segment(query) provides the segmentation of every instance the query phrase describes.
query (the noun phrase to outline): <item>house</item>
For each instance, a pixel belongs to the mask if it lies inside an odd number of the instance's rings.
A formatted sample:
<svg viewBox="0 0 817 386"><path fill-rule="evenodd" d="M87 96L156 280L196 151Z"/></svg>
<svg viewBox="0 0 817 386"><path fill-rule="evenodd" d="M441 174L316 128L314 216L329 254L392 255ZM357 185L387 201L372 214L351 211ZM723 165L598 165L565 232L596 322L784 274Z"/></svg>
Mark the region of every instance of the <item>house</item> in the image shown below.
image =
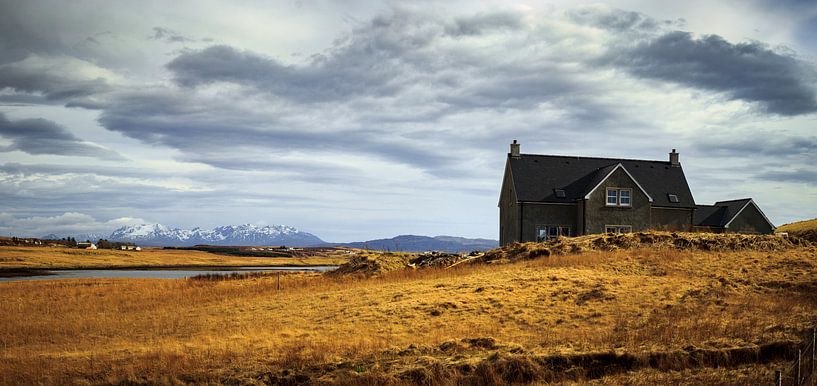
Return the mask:
<svg viewBox="0 0 817 386"><path fill-rule="evenodd" d="M95 250L98 248L97 247L94 243L88 242L81 242L77 243L77 248L82 249L91 250Z"/></svg>
<svg viewBox="0 0 817 386"><path fill-rule="evenodd" d="M547 155L520 154L520 143L514 140L507 157L499 202L500 216L500 244L505 245L515 241L541 241L560 236L572 236L597 233L619 233L649 230L691 231L700 230L769 233L770 222L760 223L754 215L755 209L764 217L754 202L749 210L739 210L722 225L723 211L717 226L708 227L711 215L703 218L696 214L699 208L694 200L679 160L679 155L674 148L666 161ZM733 207L726 201L714 205Z"/></svg>
<svg viewBox="0 0 817 386"><path fill-rule="evenodd" d="M697 205L694 216L694 230L718 233L730 232L733 233L757 233L766 234L773 233L775 228L756 203L750 198L717 202L713 205Z"/></svg>

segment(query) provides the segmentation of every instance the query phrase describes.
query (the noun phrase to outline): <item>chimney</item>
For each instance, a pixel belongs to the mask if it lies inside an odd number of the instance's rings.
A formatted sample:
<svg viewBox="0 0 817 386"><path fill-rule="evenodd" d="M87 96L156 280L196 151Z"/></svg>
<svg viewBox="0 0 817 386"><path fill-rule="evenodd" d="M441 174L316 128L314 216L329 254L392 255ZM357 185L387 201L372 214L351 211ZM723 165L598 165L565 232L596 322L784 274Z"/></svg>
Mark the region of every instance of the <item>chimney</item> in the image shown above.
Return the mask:
<svg viewBox="0 0 817 386"><path fill-rule="evenodd" d="M669 161L671 166L674 167L680 167L679 158L679 153L676 152L676 149L672 149L672 151L669 155Z"/></svg>
<svg viewBox="0 0 817 386"><path fill-rule="evenodd" d="M510 156L514 158L519 158L520 156L520 145L514 138L513 143L510 144Z"/></svg>

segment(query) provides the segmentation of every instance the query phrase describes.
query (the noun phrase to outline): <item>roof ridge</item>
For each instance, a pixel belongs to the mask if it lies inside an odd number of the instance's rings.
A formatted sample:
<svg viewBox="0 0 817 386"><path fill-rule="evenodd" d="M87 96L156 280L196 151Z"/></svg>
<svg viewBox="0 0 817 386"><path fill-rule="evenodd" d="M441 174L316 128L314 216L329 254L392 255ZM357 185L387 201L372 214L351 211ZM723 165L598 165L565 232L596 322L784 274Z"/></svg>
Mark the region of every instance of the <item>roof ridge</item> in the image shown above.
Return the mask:
<svg viewBox="0 0 817 386"><path fill-rule="evenodd" d="M553 157L575 159L596 159L600 160L621 161L651 162L664 163L669 164L669 161L655 160L642 159L620 158L601 157L583 156L556 155L550 154L535 154L523 153L519 156L526 156L549 157Z"/></svg>
<svg viewBox="0 0 817 386"><path fill-rule="evenodd" d="M732 202L752 200L752 198L743 198L739 199L725 200L715 202L715 204L722 203Z"/></svg>

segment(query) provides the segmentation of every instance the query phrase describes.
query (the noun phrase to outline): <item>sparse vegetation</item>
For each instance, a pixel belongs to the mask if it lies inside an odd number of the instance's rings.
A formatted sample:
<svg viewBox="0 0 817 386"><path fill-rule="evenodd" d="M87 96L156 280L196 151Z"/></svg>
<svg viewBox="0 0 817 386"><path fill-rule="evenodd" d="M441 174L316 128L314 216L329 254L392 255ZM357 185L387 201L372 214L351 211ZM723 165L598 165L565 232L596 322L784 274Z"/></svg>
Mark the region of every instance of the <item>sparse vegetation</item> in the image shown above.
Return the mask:
<svg viewBox="0 0 817 386"><path fill-rule="evenodd" d="M534 258L506 259L507 264L461 264L449 269L391 269L375 275L283 274L279 291L274 277L250 277L233 280L65 280L0 283L5 312L0 313L0 383L105 383L136 382L295 383L318 382L354 384L541 382L572 380L582 382L652 384L692 380L696 383L770 383L773 370L789 358L803 331L817 321L817 248L802 244L774 250L709 250L648 247L633 244L632 249L592 250ZM387 259L386 265L411 258L397 254L374 254L365 260Z"/></svg>

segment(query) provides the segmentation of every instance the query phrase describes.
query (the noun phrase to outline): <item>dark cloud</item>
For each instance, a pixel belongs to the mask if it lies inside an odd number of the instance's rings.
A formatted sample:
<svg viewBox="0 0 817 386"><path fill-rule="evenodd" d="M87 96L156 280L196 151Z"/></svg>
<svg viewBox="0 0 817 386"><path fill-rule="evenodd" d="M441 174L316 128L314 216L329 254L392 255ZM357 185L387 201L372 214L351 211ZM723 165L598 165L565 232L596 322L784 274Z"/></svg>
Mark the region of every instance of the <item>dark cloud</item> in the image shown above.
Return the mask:
<svg viewBox="0 0 817 386"><path fill-rule="evenodd" d="M68 130L51 121L43 119L26 119L15 121L7 120L4 114L0 113L0 136L11 141L11 146L0 147L0 151L6 152L17 150L32 154L48 154L93 157L111 160L121 160L125 158L113 151L91 143L85 142L71 134Z"/></svg>
<svg viewBox="0 0 817 386"><path fill-rule="evenodd" d="M100 78L87 80L81 79L75 79L65 76L44 72L40 69L27 67L22 65L7 64L0 67L0 89L9 88L19 92L35 94L42 94L47 101L65 101L89 96L110 91L111 88L104 79Z"/></svg>
<svg viewBox="0 0 817 386"><path fill-rule="evenodd" d="M731 98L757 103L765 112L789 116L817 112L817 98L815 94L815 71L813 66L792 56L779 53L758 42L732 44L717 35L710 35L695 39L689 32L676 31L664 34L654 39L612 51L601 61L622 68L638 77L664 80L697 88L725 93Z"/></svg>

